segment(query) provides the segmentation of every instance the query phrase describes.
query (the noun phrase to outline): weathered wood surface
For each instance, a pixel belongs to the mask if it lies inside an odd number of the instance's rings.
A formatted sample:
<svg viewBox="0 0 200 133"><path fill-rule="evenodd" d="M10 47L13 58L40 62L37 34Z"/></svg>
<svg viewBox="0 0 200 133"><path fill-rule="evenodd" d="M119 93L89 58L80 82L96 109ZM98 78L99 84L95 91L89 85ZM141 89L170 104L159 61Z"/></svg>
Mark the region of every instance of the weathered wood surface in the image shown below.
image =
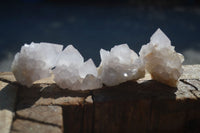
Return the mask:
<svg viewBox="0 0 200 133"><path fill-rule="evenodd" d="M67 133L71 132L76 133L99 133L122 132L200 132L200 126L200 65L184 66L184 73L181 77L177 88L173 88L151 80L149 75L137 82L130 81L113 87L106 87L96 90L83 92L64 90L57 87L50 77L49 78L35 82L31 88L24 87L16 83L15 79L11 73L0 73L0 133L29 133L34 132L44 133L48 132L57 133Z"/></svg>
<svg viewBox="0 0 200 133"><path fill-rule="evenodd" d="M14 114L16 98L17 90L18 87L8 83L0 81L0 133L9 133L10 131L11 126Z"/></svg>
<svg viewBox="0 0 200 133"><path fill-rule="evenodd" d="M62 109L62 108L58 106L54 106L48 105L50 106L40 106L32 107L16 111L16 117L13 123L12 129L11 133L20 133L18 132L25 133L39 133L37 132L44 133L61 133L63 132Z"/></svg>

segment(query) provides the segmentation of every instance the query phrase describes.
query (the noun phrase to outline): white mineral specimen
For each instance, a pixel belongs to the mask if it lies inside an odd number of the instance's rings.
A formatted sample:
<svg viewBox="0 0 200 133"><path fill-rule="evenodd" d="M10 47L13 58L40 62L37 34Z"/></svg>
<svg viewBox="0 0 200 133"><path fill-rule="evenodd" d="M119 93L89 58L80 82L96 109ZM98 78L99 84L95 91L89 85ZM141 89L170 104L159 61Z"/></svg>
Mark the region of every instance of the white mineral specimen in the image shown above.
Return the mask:
<svg viewBox="0 0 200 133"><path fill-rule="evenodd" d="M99 88L103 87L102 86L101 80L98 77L97 69L95 65L91 59L85 62L83 58L77 49L75 49L72 45L68 45L64 50L59 56L56 67L53 71L54 77L54 79L58 86L64 89L65 88L67 88L71 90L90 90Z"/></svg>
<svg viewBox="0 0 200 133"><path fill-rule="evenodd" d="M177 82L183 71L182 66L182 62L184 61L184 57L179 53L176 53L175 49L174 51L174 46L171 46L171 42L167 36L159 29L152 35L152 36L149 43L147 45L143 45L139 53L145 64L145 67L150 74L151 74L152 78L163 83L176 88Z"/></svg>
<svg viewBox="0 0 200 133"><path fill-rule="evenodd" d="M13 62L11 67L12 69L12 71L17 81L23 85L30 87L34 81L44 78L49 77L51 74L51 68L55 66L55 62L59 53L62 51L63 47L62 45L46 43L31 43L30 45L26 44L23 47L22 45L21 51L16 54Z"/></svg>
<svg viewBox="0 0 200 133"><path fill-rule="evenodd" d="M143 77L145 73L144 66L141 60L135 52L129 48L127 44L121 44L123 45L119 45L112 48L110 52L103 49L100 50L101 62L99 69L99 75L102 80L103 83L108 86L112 86L117 85L123 82L130 80L136 80Z"/></svg>

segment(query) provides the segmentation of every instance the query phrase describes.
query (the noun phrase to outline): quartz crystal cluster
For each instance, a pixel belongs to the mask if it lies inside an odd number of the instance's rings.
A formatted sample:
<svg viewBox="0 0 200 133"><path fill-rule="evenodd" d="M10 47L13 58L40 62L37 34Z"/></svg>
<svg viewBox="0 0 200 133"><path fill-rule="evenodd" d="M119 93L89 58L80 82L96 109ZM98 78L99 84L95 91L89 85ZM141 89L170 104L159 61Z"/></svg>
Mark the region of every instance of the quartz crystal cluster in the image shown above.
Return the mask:
<svg viewBox="0 0 200 133"><path fill-rule="evenodd" d="M129 48L127 44L123 44L121 45L115 46L110 50L112 51L107 51L103 49L100 50L101 62L99 69L99 75L102 80L103 83L108 86L112 86L117 85L123 82L130 80L136 80L140 78L144 77L145 71L144 66L142 62L138 56L134 51Z"/></svg>
<svg viewBox="0 0 200 133"><path fill-rule="evenodd" d="M58 86L59 86L62 88L67 88L73 90L90 90L98 88L101 88L102 86L101 80L98 78L98 74L97 69L95 65L91 59L90 59L85 62L79 51L75 49L71 44L64 49L58 57L57 63L55 69L53 70L54 78L54 79Z"/></svg>
<svg viewBox="0 0 200 133"><path fill-rule="evenodd" d="M147 45L143 45L139 53L143 61L144 61L146 70L151 74L152 78L163 83L168 85L174 87L177 85L177 82L183 71L182 66L182 62L184 61L184 57L179 53L176 53L175 49L174 51L174 46L171 46L171 42L167 36L159 29L152 35L152 36L149 43Z"/></svg>
<svg viewBox="0 0 200 133"><path fill-rule="evenodd" d="M60 45L47 43L31 43L30 45L26 44L23 46L22 47L20 52L16 54L13 62L11 67L15 77L17 81L23 85L30 87L34 81L51 76L51 68L54 67L56 62L55 62L58 55L62 50L64 46Z"/></svg>
<svg viewBox="0 0 200 133"><path fill-rule="evenodd" d="M64 50L62 45L46 43L31 43L30 45L26 44L22 46L21 51L16 54L14 60L12 64L12 70L15 77L17 81L23 85L30 87L34 81L38 80L52 76L54 80L59 87L64 89L67 88L73 90L91 90L101 88L103 84L109 86L113 86L125 82L129 80L136 80L144 77L145 73L145 69L151 74L152 78L163 83L173 87L177 85L177 82L183 71L182 67L182 63L184 59L183 56L175 51L173 46L171 46L171 42L167 36L159 29L152 35L149 44L143 45L139 53L139 56L125 44L115 46L109 51L102 49L100 51L101 62L99 67L97 69L91 58L84 62L84 59L77 49L75 49L72 45L68 45Z"/></svg>

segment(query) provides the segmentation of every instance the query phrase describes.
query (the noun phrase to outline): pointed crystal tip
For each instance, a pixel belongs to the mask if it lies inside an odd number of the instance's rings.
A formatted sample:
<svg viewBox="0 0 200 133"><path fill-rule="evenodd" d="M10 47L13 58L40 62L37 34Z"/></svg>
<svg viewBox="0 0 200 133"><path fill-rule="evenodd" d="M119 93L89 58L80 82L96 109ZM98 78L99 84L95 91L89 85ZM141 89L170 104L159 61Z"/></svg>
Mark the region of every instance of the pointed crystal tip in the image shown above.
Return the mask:
<svg viewBox="0 0 200 133"><path fill-rule="evenodd" d="M158 28L155 33L151 36L150 43L154 44L152 45L163 46L170 46L171 44L171 42L164 32L159 28Z"/></svg>

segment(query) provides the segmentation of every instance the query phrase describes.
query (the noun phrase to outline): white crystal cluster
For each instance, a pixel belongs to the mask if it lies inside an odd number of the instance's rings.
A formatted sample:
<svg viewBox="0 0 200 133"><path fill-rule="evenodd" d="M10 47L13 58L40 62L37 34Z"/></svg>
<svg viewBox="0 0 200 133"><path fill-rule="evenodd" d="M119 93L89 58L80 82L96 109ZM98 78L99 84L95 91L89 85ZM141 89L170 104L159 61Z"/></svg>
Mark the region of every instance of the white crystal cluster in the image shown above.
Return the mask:
<svg viewBox="0 0 200 133"><path fill-rule="evenodd" d="M13 62L11 67L15 77L17 81L21 83L23 85L30 87L34 81L51 76L51 74L50 72L52 67L55 66L55 62L58 55L62 50L64 46L60 45L47 43L31 43L30 45L26 44L23 46L22 47L20 52L16 54Z"/></svg>
<svg viewBox="0 0 200 133"><path fill-rule="evenodd" d="M98 74L97 69L95 65L91 59L90 59L85 62L84 61L84 60L80 53L71 45L69 45L62 51L58 58L56 66L54 70L53 69L54 78L55 82L62 88L67 88L73 90L90 90L98 88L101 88L102 86L101 80L98 78Z"/></svg>
<svg viewBox="0 0 200 133"><path fill-rule="evenodd" d="M146 70L151 74L152 78L156 80L166 84L170 86L175 87L177 84L177 82L183 71L182 66L182 62L184 61L184 57L179 53L176 53L175 49L174 51L174 46L171 46L171 42L167 36L159 29L152 35L152 36L149 43L147 45L143 45L139 53L143 61L144 61Z"/></svg>
<svg viewBox="0 0 200 133"><path fill-rule="evenodd" d="M140 78L144 77L145 71L144 66L142 62L138 56L134 51L129 48L127 44L121 44L123 45L114 46L111 50L110 52L103 49L100 50L101 62L99 69L99 75L102 80L103 83L108 86L112 86L117 85L123 82L130 80L136 80Z"/></svg>
<svg viewBox="0 0 200 133"><path fill-rule="evenodd" d="M109 86L113 86L125 82L129 80L136 80L144 77L145 73L145 68L152 76L152 78L170 86L176 86L177 82L183 71L182 67L182 63L184 59L183 56L175 51L173 46L171 46L171 42L165 34L159 29L152 35L149 43L147 45L143 45L139 53L139 56L125 44L115 46L109 51L102 49L100 51L101 62L99 67L97 69L91 58L84 63L84 59L77 49L75 49L72 45L68 45L64 50L62 45L46 43L31 43L30 45L26 44L22 47L20 52L16 54L14 60L12 64L12 70L15 77L17 81L23 85L30 87L34 81L49 77L53 75L55 81L58 86L64 89L67 88L73 90L91 90L101 88L103 84Z"/></svg>

